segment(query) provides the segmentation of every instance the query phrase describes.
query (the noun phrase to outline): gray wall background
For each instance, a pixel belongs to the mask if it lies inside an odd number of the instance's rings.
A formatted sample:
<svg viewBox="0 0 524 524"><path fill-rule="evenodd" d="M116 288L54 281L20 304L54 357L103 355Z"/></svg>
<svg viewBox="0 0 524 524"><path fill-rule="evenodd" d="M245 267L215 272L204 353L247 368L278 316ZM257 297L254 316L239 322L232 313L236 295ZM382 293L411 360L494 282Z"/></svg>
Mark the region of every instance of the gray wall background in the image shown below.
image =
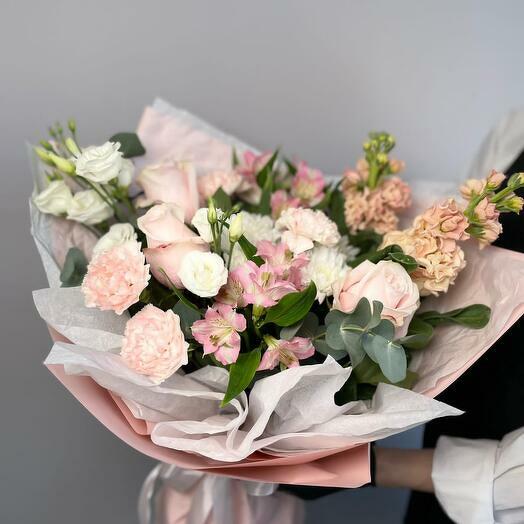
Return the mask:
<svg viewBox="0 0 524 524"><path fill-rule="evenodd" d="M279 145L328 172L338 172L356 160L363 137L369 129L387 129L398 136L398 155L407 161L409 178L458 179L490 126L511 108L523 104L522 31L524 3L516 1L346 1L184 2L91 0L84 2L53 0L42 2L2 0L0 7L0 153L1 165L0 214L1 372L0 523L135 523L135 501L140 483L153 464L114 438L69 395L40 364L51 345L46 330L32 308L31 291L47 284L30 236L26 201L32 189L23 142L44 136L48 123L75 115L83 143L102 143L112 132L133 129L144 105L158 95L205 118L261 148ZM342 493L310 505L309 522L400 523L406 493L361 490ZM419 432L395 439L402 445L417 445Z"/></svg>

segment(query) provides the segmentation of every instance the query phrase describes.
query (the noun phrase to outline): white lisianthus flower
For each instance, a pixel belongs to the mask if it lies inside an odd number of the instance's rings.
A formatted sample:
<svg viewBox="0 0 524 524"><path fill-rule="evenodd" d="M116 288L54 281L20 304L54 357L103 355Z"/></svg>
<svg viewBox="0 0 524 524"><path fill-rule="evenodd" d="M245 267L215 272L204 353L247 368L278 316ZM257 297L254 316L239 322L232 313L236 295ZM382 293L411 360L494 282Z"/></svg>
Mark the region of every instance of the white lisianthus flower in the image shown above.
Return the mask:
<svg viewBox="0 0 524 524"><path fill-rule="evenodd" d="M197 210L190 223L197 229L200 237L207 243L212 243L213 239L211 228L208 218L208 208L206 207ZM216 209L217 216L218 220L222 218L224 214L221 209Z"/></svg>
<svg viewBox="0 0 524 524"><path fill-rule="evenodd" d="M106 220L113 215L113 209L100 197L96 191L92 190L85 190L75 193L67 209L67 218L73 220L89 225L97 224Z"/></svg>
<svg viewBox="0 0 524 524"><path fill-rule="evenodd" d="M137 236L134 227L129 223L118 223L111 226L108 232L101 237L93 248L93 254L97 254L111 249L116 246L121 245L131 240L137 241Z"/></svg>
<svg viewBox="0 0 524 524"><path fill-rule="evenodd" d="M223 259L215 253L197 251L193 251L184 256L178 275L184 287L196 295L202 297L213 297L217 295L221 287L226 284L228 275Z"/></svg>
<svg viewBox="0 0 524 524"><path fill-rule="evenodd" d="M133 178L134 170L135 170L134 165L132 161L128 159L122 159L122 166L120 171L118 174L118 185L122 187L127 187L130 185Z"/></svg>
<svg viewBox="0 0 524 524"><path fill-rule="evenodd" d="M76 174L92 182L97 183L104 184L117 177L122 170L123 160L122 153L119 151L120 143L107 142L100 146L90 146L84 149L81 153L74 161L76 168Z"/></svg>
<svg viewBox="0 0 524 524"><path fill-rule="evenodd" d="M282 239L295 254L298 254L310 250L317 244L330 247L336 246L339 242L341 238L336 223L329 219L322 211L305 208L290 208L283 211L281 215L276 222L276 228L282 232Z"/></svg>
<svg viewBox="0 0 524 524"><path fill-rule="evenodd" d="M308 283L312 281L315 283L317 290L317 299L319 303L323 302L326 296L333 296L333 285L343 276L346 269L346 256L337 248L322 246L317 246L311 251L309 263L303 270L303 276L304 282Z"/></svg>
<svg viewBox="0 0 524 524"><path fill-rule="evenodd" d="M33 198L33 201L36 206L41 212L58 216L66 213L70 205L73 198L72 192L63 180L54 180L45 189Z"/></svg>

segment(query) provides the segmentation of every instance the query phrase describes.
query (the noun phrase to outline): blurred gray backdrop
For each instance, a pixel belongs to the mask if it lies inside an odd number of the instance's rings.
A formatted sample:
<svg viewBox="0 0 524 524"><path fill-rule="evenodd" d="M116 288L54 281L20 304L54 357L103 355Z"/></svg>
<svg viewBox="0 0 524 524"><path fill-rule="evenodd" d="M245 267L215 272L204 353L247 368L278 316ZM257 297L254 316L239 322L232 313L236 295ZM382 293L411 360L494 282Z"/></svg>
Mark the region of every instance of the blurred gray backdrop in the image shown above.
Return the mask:
<svg viewBox="0 0 524 524"><path fill-rule="evenodd" d="M40 365L51 344L45 328L34 311L30 292L47 284L29 233L27 199L32 188L23 141L39 139L54 120L76 116L83 144L100 143L114 132L133 129L144 106L158 95L205 118L262 149L278 145L328 172L339 172L356 161L363 137L369 129L385 129L398 136L398 156L406 160L408 178L458 179L490 126L512 107L521 106L524 96L521 26L524 15L524 2L464 1L267 1L261 2L87 0L83 2L53 0L41 1L2 0L0 8L0 214L1 372L0 519L1 523L135 523L135 500L142 480L154 463L119 442L95 420ZM309 505L308 523L400 523L407 493L366 490L341 493ZM395 439L402 445L417 445L420 431Z"/></svg>

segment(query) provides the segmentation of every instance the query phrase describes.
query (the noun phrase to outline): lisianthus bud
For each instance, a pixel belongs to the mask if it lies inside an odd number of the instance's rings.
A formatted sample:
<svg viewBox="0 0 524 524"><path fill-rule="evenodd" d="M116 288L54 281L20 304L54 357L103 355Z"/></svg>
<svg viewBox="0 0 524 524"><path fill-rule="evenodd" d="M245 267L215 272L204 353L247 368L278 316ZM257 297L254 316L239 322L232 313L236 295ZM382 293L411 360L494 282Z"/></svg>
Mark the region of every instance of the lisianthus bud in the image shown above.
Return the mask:
<svg viewBox="0 0 524 524"><path fill-rule="evenodd" d="M239 213L231 217L229 232L229 239L231 243L235 243L239 240L243 233L243 220L242 215L243 214Z"/></svg>
<svg viewBox="0 0 524 524"><path fill-rule="evenodd" d="M44 149L40 147L35 147L34 150L38 157L46 164L52 166L56 166L50 157L50 153Z"/></svg>
<svg viewBox="0 0 524 524"><path fill-rule="evenodd" d="M215 205L213 199L209 199L208 214L208 221L210 225L213 225L217 223L217 213Z"/></svg>
<svg viewBox="0 0 524 524"><path fill-rule="evenodd" d="M74 155L75 157L80 155L81 153L75 141L70 137L69 137L65 139L65 144L70 153Z"/></svg>
<svg viewBox="0 0 524 524"><path fill-rule="evenodd" d="M71 175L75 173L75 168L74 164L70 161L55 154L50 152L49 155L50 158L56 167L63 172Z"/></svg>

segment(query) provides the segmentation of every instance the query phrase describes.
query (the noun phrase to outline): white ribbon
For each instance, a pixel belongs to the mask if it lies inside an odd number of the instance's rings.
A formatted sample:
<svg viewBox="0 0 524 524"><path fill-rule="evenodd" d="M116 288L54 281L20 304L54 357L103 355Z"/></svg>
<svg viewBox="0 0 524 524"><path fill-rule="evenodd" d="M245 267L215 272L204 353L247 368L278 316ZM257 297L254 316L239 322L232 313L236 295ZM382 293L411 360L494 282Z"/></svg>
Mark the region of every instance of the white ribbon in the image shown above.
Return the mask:
<svg viewBox="0 0 524 524"><path fill-rule="evenodd" d="M247 494L253 496L271 496L276 490L279 484L250 481L242 481L223 476L214 475L191 470L186 470L174 465L159 463L147 476L142 486L138 502L139 524L165 524L167 516L163 512L162 505L158 503L157 496L165 488L170 488L183 494L196 489L192 495L190 510L187 516L187 524L203 524L208 521L209 516L213 513L213 521L220 524L234 522L233 498L231 494L232 483L241 483Z"/></svg>

